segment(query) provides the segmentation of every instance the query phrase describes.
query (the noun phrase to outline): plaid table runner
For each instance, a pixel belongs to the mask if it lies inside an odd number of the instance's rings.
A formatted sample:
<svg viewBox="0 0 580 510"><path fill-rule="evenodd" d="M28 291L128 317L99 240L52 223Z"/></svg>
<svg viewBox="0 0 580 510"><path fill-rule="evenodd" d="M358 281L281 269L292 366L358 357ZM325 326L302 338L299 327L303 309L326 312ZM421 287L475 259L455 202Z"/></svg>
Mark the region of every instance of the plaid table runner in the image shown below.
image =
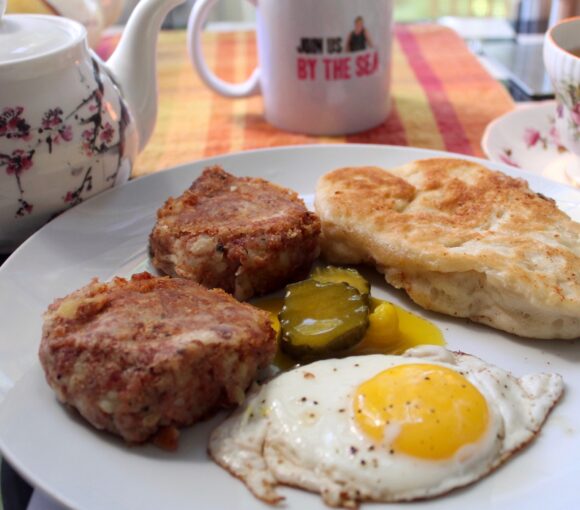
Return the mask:
<svg viewBox="0 0 580 510"><path fill-rule="evenodd" d="M392 94L392 113L384 124L363 133L339 137L317 137L284 132L266 123L263 117L262 98L258 97L234 100L220 97L205 86L192 68L187 56L185 31L165 31L161 33L158 46L159 116L154 134L146 149L139 157L132 176L140 176L203 157L256 148L313 143L365 143L403 145L443 150L481 157L480 140L485 127L491 121L515 106L505 89L484 70L459 37L451 30L435 25L400 25L396 27L393 54ZM204 50L208 64L222 79L240 81L249 76L256 64L255 32L239 31L235 32L208 32L204 34ZM105 58L112 52L118 40L118 35L103 39L99 52Z"/></svg>

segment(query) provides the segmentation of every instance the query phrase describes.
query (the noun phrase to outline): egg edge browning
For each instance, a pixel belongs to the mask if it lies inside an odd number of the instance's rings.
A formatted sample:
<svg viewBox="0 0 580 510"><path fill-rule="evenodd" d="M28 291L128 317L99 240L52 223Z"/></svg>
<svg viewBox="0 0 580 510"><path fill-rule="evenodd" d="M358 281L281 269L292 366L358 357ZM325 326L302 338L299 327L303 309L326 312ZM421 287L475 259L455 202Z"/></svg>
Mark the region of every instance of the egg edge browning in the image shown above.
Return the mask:
<svg viewBox="0 0 580 510"><path fill-rule="evenodd" d="M277 504L285 499L276 490L278 486L294 487L320 494L326 505L337 507L356 507L363 502L398 502L424 500L444 495L456 489L467 486L486 476L504 463L511 456L524 448L536 437L553 408L561 398L564 388L561 376L557 374L533 374L517 377L476 357L460 352L452 352L437 346L421 346L407 351L402 357L455 365L458 371L472 370L479 389L487 384L476 376L482 371L490 370L497 390L502 391L503 383L496 376L506 377L531 404L539 395L549 405L527 405L519 411L508 401L500 401L498 409L493 409L501 419L499 430L499 448L492 452L491 461L487 463L473 477L468 471L459 483L423 489L401 495L389 492L389 487L367 488L346 485L342 490L337 490L336 484L326 482L315 473L302 470L299 459L289 466L297 468L289 476L277 474L269 467L275 459L268 451L267 434L270 423L268 419L260 419L257 431L252 437L259 437L258 447L253 443L239 443L234 432L242 430L248 421L256 416L267 418L268 408L264 406L267 399L267 385L255 388L249 395L245 405L214 430L210 438L208 453L215 462L235 477L241 480L258 499L270 504ZM506 414L511 420L515 418L519 420L515 436L506 438L504 418ZM493 395L494 389L486 388L485 393L486 400ZM525 421L521 421L521 412L527 412L528 416ZM360 358L379 358L385 356L371 355ZM299 367L305 374L309 373L307 367ZM384 492L380 496L376 497L376 492Z"/></svg>

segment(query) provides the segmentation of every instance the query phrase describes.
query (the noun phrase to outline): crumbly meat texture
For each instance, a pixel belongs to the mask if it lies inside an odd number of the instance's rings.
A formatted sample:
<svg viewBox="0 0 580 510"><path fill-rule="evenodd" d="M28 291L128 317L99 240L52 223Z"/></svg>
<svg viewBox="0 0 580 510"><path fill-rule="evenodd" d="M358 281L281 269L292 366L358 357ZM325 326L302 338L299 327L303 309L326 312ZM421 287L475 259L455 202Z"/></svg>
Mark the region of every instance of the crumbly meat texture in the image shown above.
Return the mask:
<svg viewBox="0 0 580 510"><path fill-rule="evenodd" d="M243 304L219 289L209 290L190 280L156 277L143 273L128 280L117 278L106 284L97 280L50 305L44 316L43 332L39 355L48 382L61 402L76 408L82 416L94 426L122 436L125 441L140 444L166 428L187 426L203 418L219 407L240 403L258 370L271 362L276 348L275 334L270 324L268 314L247 304Z"/></svg>
<svg viewBox="0 0 580 510"><path fill-rule="evenodd" d="M558 209L554 201L530 190L526 182L488 169L472 162L454 159L426 159L389 171L375 167L344 168L333 171L322 177L317 186L315 206L322 223L322 253L330 262L346 264L367 263L376 266L393 286L404 289L415 302L426 309L469 319L524 337L554 339L580 337L580 225Z"/></svg>
<svg viewBox="0 0 580 510"><path fill-rule="evenodd" d="M191 279L209 288L220 287L242 300L279 289L289 282L302 279L307 275L312 263L319 254L320 221L314 213L307 210L303 202L296 193L261 179L245 177L237 178L217 166L209 168L178 198L169 198L157 214L157 222L150 236L150 249L154 266L165 274Z"/></svg>

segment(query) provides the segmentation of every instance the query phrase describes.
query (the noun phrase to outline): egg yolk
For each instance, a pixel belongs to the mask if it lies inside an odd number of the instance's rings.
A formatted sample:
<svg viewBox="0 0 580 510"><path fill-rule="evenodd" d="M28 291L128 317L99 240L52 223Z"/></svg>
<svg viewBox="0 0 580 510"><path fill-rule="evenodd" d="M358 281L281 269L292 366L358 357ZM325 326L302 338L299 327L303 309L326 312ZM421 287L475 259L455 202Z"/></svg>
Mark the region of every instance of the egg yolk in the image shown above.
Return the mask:
<svg viewBox="0 0 580 510"><path fill-rule="evenodd" d="M431 364L403 364L388 369L359 385L354 396L354 420L365 435L378 443L386 444L391 453L398 452L423 459L433 460L450 458L462 447L478 441L488 428L489 414L486 400L476 387L458 372L443 366Z"/></svg>

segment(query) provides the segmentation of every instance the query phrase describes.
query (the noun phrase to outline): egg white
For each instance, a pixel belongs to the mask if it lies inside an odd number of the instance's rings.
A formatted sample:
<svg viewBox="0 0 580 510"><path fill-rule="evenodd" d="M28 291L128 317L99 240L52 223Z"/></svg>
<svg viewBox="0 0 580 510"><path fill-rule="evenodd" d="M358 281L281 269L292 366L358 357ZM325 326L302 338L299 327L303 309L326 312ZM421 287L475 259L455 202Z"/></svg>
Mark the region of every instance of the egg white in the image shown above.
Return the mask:
<svg viewBox="0 0 580 510"><path fill-rule="evenodd" d="M209 452L215 461L243 481L257 497L272 504L282 500L275 488L280 484L298 487L321 494L325 502L332 506L353 506L359 501L401 501L432 497L477 480L506 460L511 454L533 438L563 391L562 378L556 374L535 374L518 378L473 356L451 352L436 346L422 346L408 351L402 356L372 355L320 361L285 373L252 392L243 406L214 431L210 439ZM387 368L406 363L430 363L443 365L460 372L482 393L488 404L490 418L486 433L478 442L460 449L453 458L442 460L424 460L378 447L357 426L353 418L353 395L359 385Z"/></svg>

